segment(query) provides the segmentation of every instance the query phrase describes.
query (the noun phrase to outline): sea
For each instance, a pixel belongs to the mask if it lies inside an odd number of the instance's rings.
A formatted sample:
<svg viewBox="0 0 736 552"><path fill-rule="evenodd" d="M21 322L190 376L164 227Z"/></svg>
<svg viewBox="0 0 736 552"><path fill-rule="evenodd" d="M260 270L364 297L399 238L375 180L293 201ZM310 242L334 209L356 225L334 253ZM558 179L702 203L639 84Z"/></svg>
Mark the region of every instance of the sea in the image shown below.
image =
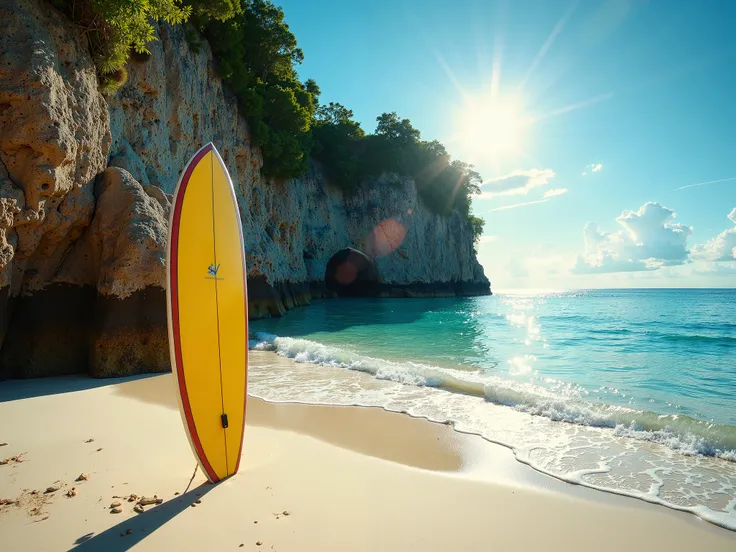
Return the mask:
<svg viewBox="0 0 736 552"><path fill-rule="evenodd" d="M475 434L511 449L518 461L564 481L640 499L692 513L715 524L736 531L736 289L607 289L560 291L515 291L484 297L435 299L370 299L354 298L319 300L279 318L251 322L250 347L294 359L293 369L274 372L267 366L251 366L249 393L267 400L321 404L376 406L451 425L458 431Z"/></svg>

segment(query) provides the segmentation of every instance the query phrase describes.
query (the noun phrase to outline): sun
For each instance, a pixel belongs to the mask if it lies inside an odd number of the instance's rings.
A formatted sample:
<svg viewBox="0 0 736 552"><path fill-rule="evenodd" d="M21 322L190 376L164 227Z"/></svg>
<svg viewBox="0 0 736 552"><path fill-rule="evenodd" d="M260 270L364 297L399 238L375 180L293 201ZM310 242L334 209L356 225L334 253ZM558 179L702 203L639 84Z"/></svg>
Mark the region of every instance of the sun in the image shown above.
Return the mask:
<svg viewBox="0 0 736 552"><path fill-rule="evenodd" d="M520 98L515 96L501 97L486 96L474 98L468 101L458 114L456 135L466 151L476 154L493 158L504 156L513 156L521 153L524 146L529 119L523 112L523 105Z"/></svg>

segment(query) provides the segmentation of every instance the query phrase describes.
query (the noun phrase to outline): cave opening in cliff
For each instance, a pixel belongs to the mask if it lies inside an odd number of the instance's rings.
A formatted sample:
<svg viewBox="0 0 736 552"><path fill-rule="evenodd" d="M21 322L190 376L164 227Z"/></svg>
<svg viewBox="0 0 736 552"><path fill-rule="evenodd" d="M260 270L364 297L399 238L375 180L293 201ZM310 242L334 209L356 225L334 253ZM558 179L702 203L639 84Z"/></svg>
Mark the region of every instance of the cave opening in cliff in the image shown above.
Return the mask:
<svg viewBox="0 0 736 552"><path fill-rule="evenodd" d="M366 297L378 295L378 272L373 260L361 251L350 248L345 248L334 254L327 263L325 275L325 285L328 290L334 292L339 296L352 297Z"/></svg>

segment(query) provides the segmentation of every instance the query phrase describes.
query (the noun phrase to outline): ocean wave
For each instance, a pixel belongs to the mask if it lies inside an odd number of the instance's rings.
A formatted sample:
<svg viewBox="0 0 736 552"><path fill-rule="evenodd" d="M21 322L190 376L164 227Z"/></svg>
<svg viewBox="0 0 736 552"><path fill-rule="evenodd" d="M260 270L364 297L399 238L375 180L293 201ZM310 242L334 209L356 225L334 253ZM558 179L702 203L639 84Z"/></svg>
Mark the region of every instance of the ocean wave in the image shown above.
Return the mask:
<svg viewBox="0 0 736 552"><path fill-rule="evenodd" d="M277 336L263 332L255 333L251 346L254 350L267 350L303 363L310 363L343 368L363 372L378 378L407 385L435 387L450 392L480 397L492 403L510 407L522 412L556 421L586 426L611 429L619 436L658 443L684 455L716 457L736 463L736 427L708 422L683 415L668 415L614 405L590 402L573 397L562 396L536 385L479 373L443 368L410 362L396 362L365 356L352 351L308 340Z"/></svg>

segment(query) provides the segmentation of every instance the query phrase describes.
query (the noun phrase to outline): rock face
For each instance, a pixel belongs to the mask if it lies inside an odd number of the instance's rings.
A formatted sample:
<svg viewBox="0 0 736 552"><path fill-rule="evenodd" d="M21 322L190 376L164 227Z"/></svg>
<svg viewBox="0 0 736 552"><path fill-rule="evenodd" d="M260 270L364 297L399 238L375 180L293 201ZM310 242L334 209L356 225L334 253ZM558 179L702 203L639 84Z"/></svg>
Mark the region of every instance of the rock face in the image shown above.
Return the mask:
<svg viewBox="0 0 736 552"><path fill-rule="evenodd" d="M489 284L474 255L470 225L458 214L441 218L423 206L411 181L385 176L351 197L330 186L317 162L301 179L269 182L261 177L262 155L251 143L247 123L238 115L236 99L223 88L207 45L196 54L190 52L183 28L160 25L147 62L130 60L128 83L110 100L99 95L93 64L78 28L42 0L4 0L0 5L0 377L26 377L87 371L98 377L169 369L165 303L165 248L170 200L183 166L202 144L213 141L230 169L243 219L251 317L279 315L286 310L335 293L324 285L329 269L347 247L358 250L373 262L374 295L421 297L489 294Z"/></svg>
<svg viewBox="0 0 736 552"><path fill-rule="evenodd" d="M173 193L182 168L197 149L212 140L227 164L236 187L244 228L251 317L279 315L293 306L308 303L311 295L323 295L326 267L332 256L345 247L354 247L375 259L379 279L378 294L389 296L429 296L476 295L489 293L489 284L473 251L471 228L458 213L448 218L433 214L419 200L413 181L386 176L349 198L330 186L316 162L303 177L285 182L266 181L260 176L261 155L251 144L247 125L237 112L237 102L223 87L217 76L210 51L205 44L198 55L190 52L182 27L158 26L158 40L150 45L152 56L144 63L130 63L129 81L110 102L113 165L126 167L140 181Z"/></svg>

